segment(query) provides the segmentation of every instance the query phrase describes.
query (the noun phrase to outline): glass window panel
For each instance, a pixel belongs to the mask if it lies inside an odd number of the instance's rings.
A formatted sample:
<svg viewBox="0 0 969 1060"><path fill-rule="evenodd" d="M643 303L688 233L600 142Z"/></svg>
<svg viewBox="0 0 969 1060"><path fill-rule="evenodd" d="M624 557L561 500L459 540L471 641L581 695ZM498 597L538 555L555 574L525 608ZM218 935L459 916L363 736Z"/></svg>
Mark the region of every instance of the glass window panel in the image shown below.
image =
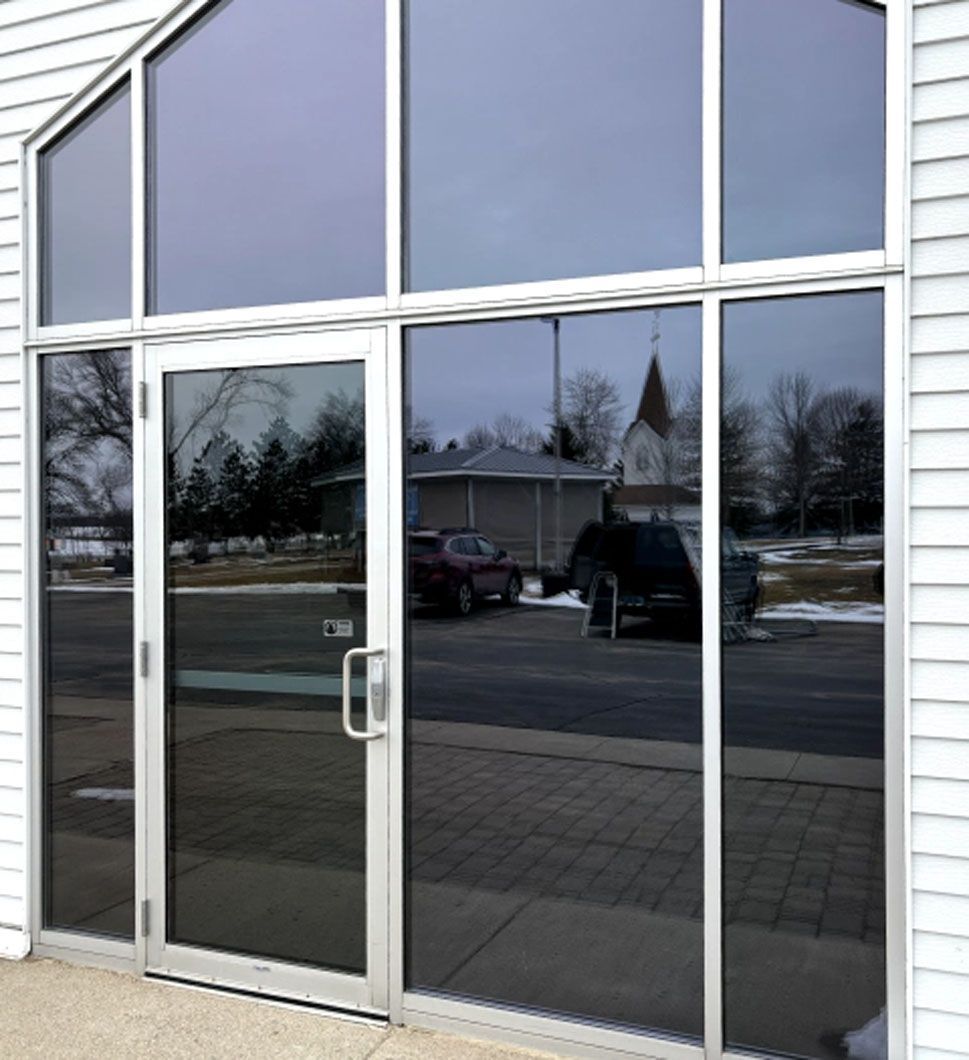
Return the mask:
<svg viewBox="0 0 969 1060"><path fill-rule="evenodd" d="M52 325L97 320L128 318L131 314L131 177L130 154L130 91L126 86L113 94L88 116L40 155L40 178L42 194L41 295L41 325Z"/></svg>
<svg viewBox="0 0 969 1060"><path fill-rule="evenodd" d="M42 404L43 590L43 698L45 831L44 920L46 926L131 938L134 927L134 871L132 481L130 357L127 350L46 356L40 359Z"/></svg>
<svg viewBox="0 0 969 1060"><path fill-rule="evenodd" d="M218 6L149 65L152 178L150 306L157 313L379 295L385 291L384 3L374 0L231 0Z"/></svg>
<svg viewBox="0 0 969 1060"><path fill-rule="evenodd" d="M407 192L408 290L424 290L518 282L695 265L701 261L701 0L503 0L413 0L407 6Z"/></svg>
<svg viewBox="0 0 969 1060"><path fill-rule="evenodd" d="M407 745L407 986L691 1036L702 1035L701 666L699 560L700 476L700 311L692 307L410 329L407 336L408 492L409 575ZM473 525L499 552L447 548ZM556 374L560 380L561 416L553 415ZM613 584L620 611L612 634Z"/></svg>
<svg viewBox="0 0 969 1060"><path fill-rule="evenodd" d="M732 547L722 555L723 615L725 1017L727 1041L738 1048L822 1058L836 1055L842 1035L880 1017L885 1001L885 880L883 815L884 655L882 294L867 292L727 304L723 314L722 509ZM745 606L739 595L756 578L755 607Z"/></svg>
<svg viewBox="0 0 969 1060"><path fill-rule="evenodd" d="M723 258L727 262L876 249L883 245L885 158L885 10L853 0L725 0L723 74Z"/></svg>
<svg viewBox="0 0 969 1060"><path fill-rule="evenodd" d="M345 735L341 727L342 659L347 649L366 645L367 612L364 364L360 361L175 373L166 376L165 413L167 448L166 590L167 630L167 938L173 942L361 973L366 971L366 750ZM356 696L360 712L364 680L358 670Z"/></svg>

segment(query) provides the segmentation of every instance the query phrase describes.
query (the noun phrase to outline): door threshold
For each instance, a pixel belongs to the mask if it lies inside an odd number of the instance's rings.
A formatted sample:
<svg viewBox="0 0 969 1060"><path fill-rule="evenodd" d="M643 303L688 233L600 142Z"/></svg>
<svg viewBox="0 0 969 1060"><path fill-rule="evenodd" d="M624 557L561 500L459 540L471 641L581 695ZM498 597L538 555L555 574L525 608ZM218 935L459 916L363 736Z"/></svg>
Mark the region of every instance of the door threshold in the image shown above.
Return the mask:
<svg viewBox="0 0 969 1060"><path fill-rule="evenodd" d="M291 1010L310 1012L376 1028L387 1027L389 1023L389 1015L375 1010L370 1011L347 1007L310 998L296 998L283 994L278 994L210 980L163 972L145 970L144 979L187 989L248 999Z"/></svg>

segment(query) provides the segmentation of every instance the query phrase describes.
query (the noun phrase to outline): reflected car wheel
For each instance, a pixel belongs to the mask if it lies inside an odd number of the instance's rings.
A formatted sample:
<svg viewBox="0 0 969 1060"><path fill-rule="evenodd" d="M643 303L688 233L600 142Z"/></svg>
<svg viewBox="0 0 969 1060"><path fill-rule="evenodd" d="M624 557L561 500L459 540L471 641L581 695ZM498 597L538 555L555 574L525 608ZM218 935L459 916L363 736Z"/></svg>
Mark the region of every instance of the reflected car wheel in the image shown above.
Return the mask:
<svg viewBox="0 0 969 1060"><path fill-rule="evenodd" d="M469 615L472 609L473 601L473 590L470 582L464 582L459 585L455 602L455 608L457 612L461 617L465 617Z"/></svg>
<svg viewBox="0 0 969 1060"><path fill-rule="evenodd" d="M519 602L522 586L520 578L517 574L512 574L510 578L505 592L500 595L503 603L509 606L517 606Z"/></svg>

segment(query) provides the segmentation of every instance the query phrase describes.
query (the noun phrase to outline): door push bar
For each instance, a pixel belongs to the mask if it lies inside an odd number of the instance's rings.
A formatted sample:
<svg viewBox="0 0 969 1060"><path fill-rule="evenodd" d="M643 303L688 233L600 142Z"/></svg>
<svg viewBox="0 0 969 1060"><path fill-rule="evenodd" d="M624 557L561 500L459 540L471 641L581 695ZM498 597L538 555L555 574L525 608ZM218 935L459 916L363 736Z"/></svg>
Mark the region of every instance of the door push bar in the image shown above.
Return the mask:
<svg viewBox="0 0 969 1060"><path fill-rule="evenodd" d="M387 689L386 684L386 661L384 648L352 648L344 654L342 669L342 723L345 734L352 739L359 741L369 741L385 736L385 728L363 731L354 728L351 719L352 681L352 669L354 660L358 658L372 659L367 682L367 698L369 706L369 712L374 721L382 723L386 718Z"/></svg>

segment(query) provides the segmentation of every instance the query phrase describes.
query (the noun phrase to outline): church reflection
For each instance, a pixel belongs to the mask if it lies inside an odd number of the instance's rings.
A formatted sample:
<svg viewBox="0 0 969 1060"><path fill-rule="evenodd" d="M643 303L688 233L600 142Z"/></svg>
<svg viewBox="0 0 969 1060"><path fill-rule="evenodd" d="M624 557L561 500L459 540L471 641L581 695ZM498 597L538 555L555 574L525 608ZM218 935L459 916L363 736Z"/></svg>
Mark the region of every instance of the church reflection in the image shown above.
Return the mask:
<svg viewBox="0 0 969 1060"><path fill-rule="evenodd" d="M701 660L698 628L700 543L699 310L689 308L411 330L408 340L408 533L410 544L408 747L408 985L699 1037L702 1032ZM486 583L488 558L465 554L473 538L484 537L521 572L522 592L515 604ZM464 613L455 594L469 580L474 586L474 607ZM433 573L455 593L428 591Z"/></svg>
<svg viewBox="0 0 969 1060"><path fill-rule="evenodd" d="M696 1037L702 1034L702 614L700 313L694 306L557 318L553 348L546 320L411 329L407 343L409 609L407 985ZM721 628L725 676L725 889L731 1026L742 1040L806 1056L837 1056L839 1035L878 1014L883 911L881 848L881 485L880 384L825 363L785 370L770 353L784 344L775 326L747 349L753 361L725 363L722 426ZM804 1012L766 1017L758 1000L784 975L800 976L811 1003ZM838 951L839 973L803 975L803 964ZM510 564L522 574L520 599L501 592ZM864 314L853 340L862 362L870 347ZM811 493L800 485L796 460L810 452ZM764 947L770 961L760 969L745 956L747 943ZM865 976L871 989L840 989L841 976ZM489 584L488 565L500 554L507 572ZM473 585L474 607L459 607L458 588ZM527 953L547 971L538 978L520 960Z"/></svg>

